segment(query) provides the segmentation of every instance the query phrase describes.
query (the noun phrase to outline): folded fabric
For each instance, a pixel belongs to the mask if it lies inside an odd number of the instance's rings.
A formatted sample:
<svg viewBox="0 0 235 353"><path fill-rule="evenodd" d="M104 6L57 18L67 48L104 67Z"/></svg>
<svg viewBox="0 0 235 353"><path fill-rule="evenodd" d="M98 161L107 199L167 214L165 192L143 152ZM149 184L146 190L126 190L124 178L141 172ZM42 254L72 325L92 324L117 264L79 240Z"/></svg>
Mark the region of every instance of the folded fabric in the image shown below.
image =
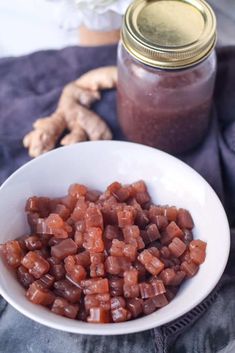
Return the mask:
<svg viewBox="0 0 235 353"><path fill-rule="evenodd" d="M67 30L76 29L80 26L84 25L90 29L100 31L109 31L117 29L120 29L122 22L122 16L131 2L131 0L103 0L99 1L95 0L53 0L53 2L55 5L55 16L58 23L61 27ZM46 0L51 2L52 0Z"/></svg>
<svg viewBox="0 0 235 353"><path fill-rule="evenodd" d="M90 337L59 332L45 327L30 320L18 313L0 297L0 353L51 352L93 352L96 346L96 352L103 352L112 351L125 353L133 351L138 352L153 352L154 348L158 352L164 353L173 352L195 352L200 353L209 352L217 352L227 345L233 346L234 333L234 313L235 301L234 294L235 284L234 277L235 259L234 248L232 248L230 263L223 278L216 288L203 303L181 318L160 328L138 334L112 337ZM111 46L95 48L86 48L72 47L57 51L45 51L18 58L0 59L0 184L15 170L30 159L22 145L23 136L31 129L33 121L38 118L50 114L54 110L63 86L68 82L78 77L83 73L93 68L108 65L116 64L116 46ZM232 227L235 223L235 47L218 49L218 71L211 125L206 138L200 146L187 154L179 157L194 168L207 179L224 203ZM108 123L113 131L115 139L124 139L118 124L116 116L116 91L108 91L103 94L102 100L95 104L94 108Z"/></svg>

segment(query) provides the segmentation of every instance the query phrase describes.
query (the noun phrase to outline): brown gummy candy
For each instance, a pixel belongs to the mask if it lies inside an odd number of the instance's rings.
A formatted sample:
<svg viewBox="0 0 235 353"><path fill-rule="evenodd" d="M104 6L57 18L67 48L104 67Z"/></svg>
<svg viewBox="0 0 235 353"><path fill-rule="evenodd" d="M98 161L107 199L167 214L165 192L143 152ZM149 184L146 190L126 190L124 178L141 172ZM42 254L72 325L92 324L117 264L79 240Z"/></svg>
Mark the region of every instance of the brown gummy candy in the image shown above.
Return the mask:
<svg viewBox="0 0 235 353"><path fill-rule="evenodd" d="M79 307L77 304L70 304L66 299L62 298L56 298L52 306L51 311L56 314L62 316L64 316L71 319L75 319L78 313Z"/></svg>
<svg viewBox="0 0 235 353"><path fill-rule="evenodd" d="M52 246L51 249L51 255L56 258L60 260L61 260L70 255L76 254L77 250L77 246L75 242L70 238L63 240L56 245Z"/></svg>
<svg viewBox="0 0 235 353"><path fill-rule="evenodd" d="M18 280L26 290L26 296L31 302L48 307L54 313L69 318L94 323L118 323L149 314L161 308L174 298L183 282L197 273L206 256L206 242L193 239L193 221L189 211L173 206L152 204L145 182L141 180L129 185L123 185L117 181L109 185L104 193L90 189L81 184L74 184L69 187L68 195L54 199L34 196L26 202L27 219L32 233L0 245L0 254L15 271Z"/></svg>
<svg viewBox="0 0 235 353"><path fill-rule="evenodd" d="M43 257L38 254L34 252L30 251L24 257L21 262L22 265L28 269L29 273L33 275L35 278L39 279L43 275L49 271L50 266L48 262Z"/></svg>

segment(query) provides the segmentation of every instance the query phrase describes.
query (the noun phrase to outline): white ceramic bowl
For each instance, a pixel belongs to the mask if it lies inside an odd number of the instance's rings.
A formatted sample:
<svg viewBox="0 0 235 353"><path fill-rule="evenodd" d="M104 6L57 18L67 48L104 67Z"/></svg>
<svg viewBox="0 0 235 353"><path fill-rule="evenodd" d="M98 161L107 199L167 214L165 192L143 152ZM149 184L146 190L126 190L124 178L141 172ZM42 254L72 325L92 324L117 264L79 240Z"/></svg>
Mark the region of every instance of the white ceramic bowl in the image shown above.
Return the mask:
<svg viewBox="0 0 235 353"><path fill-rule="evenodd" d="M107 185L116 180L125 183L129 183L142 179L146 181L150 193L155 203L175 205L190 210L195 223L195 237L207 242L207 256L197 275L184 284L175 298L169 305L150 315L129 322L114 324L91 324L68 319L55 315L45 308L30 303L25 297L25 291L16 280L11 271L0 260L0 291L3 297L13 306L23 314L40 323L54 328L76 333L103 335L110 335L123 334L141 331L162 325L181 316L202 301L212 290L222 275L228 258L230 243L229 226L224 210L216 194L204 179L192 169L177 159L167 154L152 148L132 143L111 141L109 142L86 142L55 150L31 161L14 173L0 188L0 243L16 238L28 231L24 209L25 202L28 197L34 195L49 196L53 197L65 194L69 185L76 182L83 183L93 188L103 190Z"/></svg>

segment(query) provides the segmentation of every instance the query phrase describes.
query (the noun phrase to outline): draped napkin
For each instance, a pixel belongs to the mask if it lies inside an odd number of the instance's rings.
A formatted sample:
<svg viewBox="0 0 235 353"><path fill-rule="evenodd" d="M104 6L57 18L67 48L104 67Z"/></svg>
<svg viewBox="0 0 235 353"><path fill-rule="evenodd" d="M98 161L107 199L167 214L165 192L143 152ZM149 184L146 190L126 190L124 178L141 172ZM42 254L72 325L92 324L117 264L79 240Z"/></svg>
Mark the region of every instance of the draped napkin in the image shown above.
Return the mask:
<svg viewBox="0 0 235 353"><path fill-rule="evenodd" d="M235 47L217 48L218 62L218 72L215 92L211 126L205 139L195 150L179 157L199 172L212 186L224 204L230 222L232 242L230 258L226 271L214 291L200 304L190 312L173 322L159 328L135 334L106 337L79 335L62 332L45 327L21 315L0 297L0 353L50 352L63 353L92 352L101 353L106 352L125 353L134 352L179 353L194 352L198 353L235 352L235 247L233 227L235 227ZM0 61L0 184L19 167L30 159L22 145L23 136L32 129L32 123L38 118L53 113L64 85L89 70L101 66L116 64L116 45L92 48L71 47L57 51L43 51L17 58L5 58ZM94 109L105 119L113 131L115 139L124 139L116 119L116 91L105 91L101 100L94 105ZM221 233L221 246L223 246L223 237Z"/></svg>

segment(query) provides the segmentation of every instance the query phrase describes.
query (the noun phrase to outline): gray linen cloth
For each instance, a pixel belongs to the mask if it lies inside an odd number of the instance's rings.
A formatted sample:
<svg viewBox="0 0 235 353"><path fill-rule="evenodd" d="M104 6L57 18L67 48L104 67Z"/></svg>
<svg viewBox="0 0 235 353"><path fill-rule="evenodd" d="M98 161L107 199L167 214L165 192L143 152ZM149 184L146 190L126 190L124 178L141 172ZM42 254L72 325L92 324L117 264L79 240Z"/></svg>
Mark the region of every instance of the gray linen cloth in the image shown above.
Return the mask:
<svg viewBox="0 0 235 353"><path fill-rule="evenodd" d="M224 275L215 289L205 300L190 312L177 320L162 327L141 333L121 336L105 337L88 336L66 333L50 329L32 321L19 313L9 305L0 296L0 353L55 353L91 353L115 352L127 353L131 352L182 353L188 352L193 353L224 353L235 352L235 245L234 240L235 232L231 231L232 245L229 263ZM22 145L22 138L30 130L34 120L51 113L55 107L64 85L90 69L116 63L116 46L107 46L96 48L86 48L72 47L57 51L44 51L18 58L0 59L0 183L4 181L10 174L29 159L27 152ZM211 126L205 139L200 146L186 155L179 157L194 168L207 179L224 203L229 219L231 227L235 227L235 48L229 47L218 50L218 72ZM106 120L112 129L116 139L124 139L117 122L115 105L116 91L108 91L103 93L103 99L93 107ZM221 236L221 247L224 242Z"/></svg>

